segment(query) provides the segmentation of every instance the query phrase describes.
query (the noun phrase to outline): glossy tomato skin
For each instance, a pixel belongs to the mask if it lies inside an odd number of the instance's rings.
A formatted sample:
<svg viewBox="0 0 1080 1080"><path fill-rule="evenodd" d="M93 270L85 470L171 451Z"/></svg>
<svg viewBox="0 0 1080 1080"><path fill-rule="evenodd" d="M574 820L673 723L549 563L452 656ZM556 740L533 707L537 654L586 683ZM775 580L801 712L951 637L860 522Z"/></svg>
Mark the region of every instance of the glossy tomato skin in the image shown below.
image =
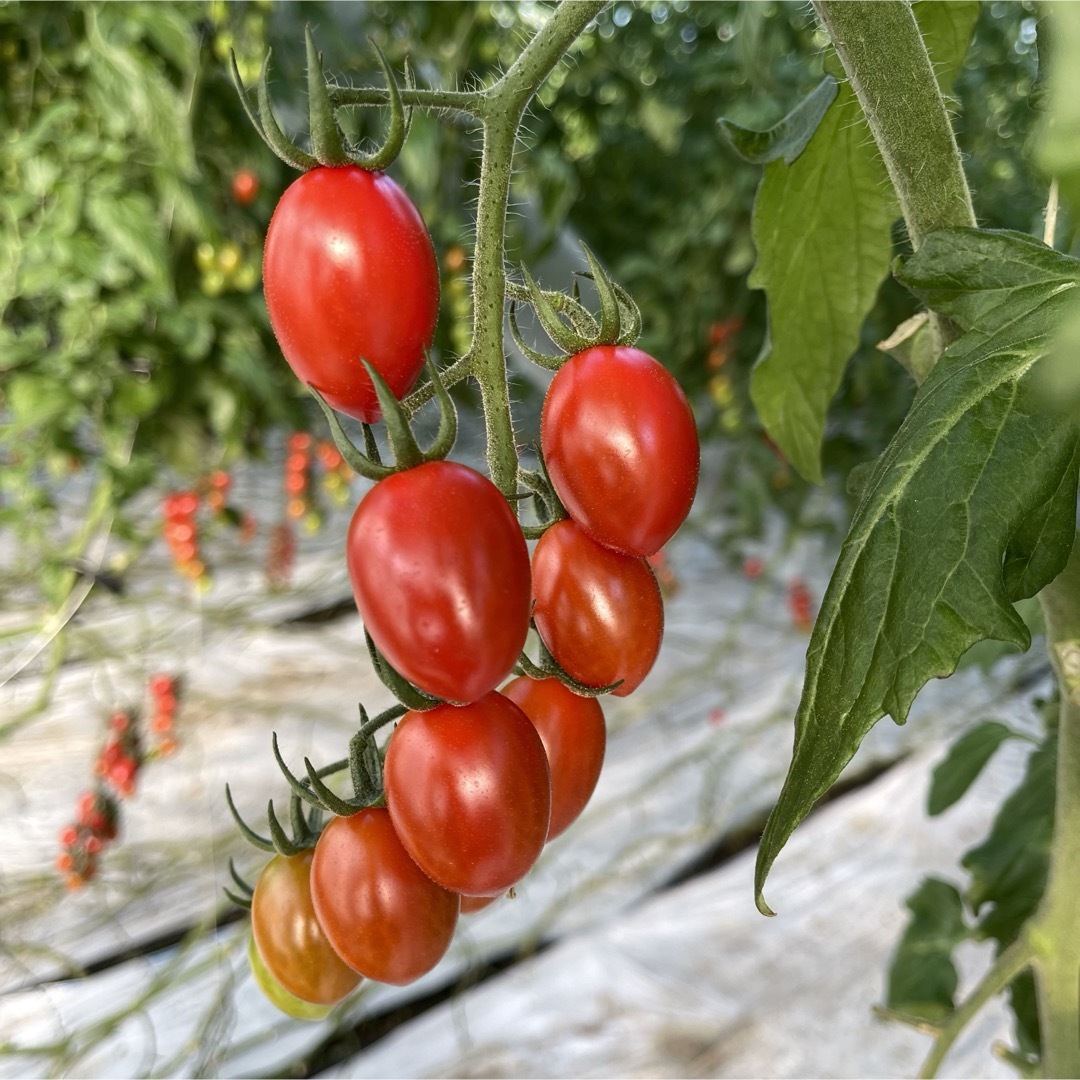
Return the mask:
<svg viewBox="0 0 1080 1080"><path fill-rule="evenodd" d="M453 936L459 912L459 897L431 881L411 859L400 842L385 808L372 806L347 817L337 817L327 825L317 843L312 868L312 895L319 921L335 950L350 967L372 980L397 985L409 984L433 968L441 960Z"/></svg>
<svg viewBox="0 0 1080 1080"><path fill-rule="evenodd" d="M271 324L283 353L299 380L317 389L332 407L369 423L380 416L374 389L360 362L362 357L378 370L397 398L412 387L424 363L423 350L431 344L438 312L439 276L432 243L421 216L402 189L387 175L350 166L314 168L295 180L281 197L268 228L263 261L264 290Z"/></svg>
<svg viewBox="0 0 1080 1080"><path fill-rule="evenodd" d="M432 695L451 702L468 703L480 699L508 675L519 656L529 629L530 571L527 544L513 512L497 488L478 472L458 463L435 460L383 479L365 495L352 517L347 540L347 562L356 603L368 632L389 663L410 682Z"/></svg>
<svg viewBox="0 0 1080 1080"><path fill-rule="evenodd" d="M403 717L389 740L384 767L384 782L388 809L402 843L424 872L445 887L467 896L488 896L506 891L526 874L543 850L550 818L551 784L547 758L539 734L518 706L497 692L492 692L468 706L441 705L425 712L409 712Z"/></svg>
<svg viewBox="0 0 1080 1080"><path fill-rule="evenodd" d="M584 686L599 688L623 680L614 694L622 697L633 691L647 675L659 652L663 631L663 603L656 579L645 559L623 554L596 542L571 519L563 519L547 529L537 543L533 556L533 616L538 632L554 658L571 677Z"/></svg>
<svg viewBox="0 0 1080 1080"><path fill-rule="evenodd" d="M258 953L270 975L285 991L303 1001L320 1005L333 1005L359 984L360 976L343 962L333 948L318 922L312 900L311 877L313 850L309 849L294 856L276 855L263 869L256 884L251 905L252 933Z"/></svg>
<svg viewBox="0 0 1080 1080"><path fill-rule="evenodd" d="M701 455L694 416L680 385L657 360L637 348L605 345L591 348L568 359L553 378L546 395L541 418L541 450L553 487L572 518L596 541L627 554L646 556L656 553L677 530L689 512L696 491Z"/></svg>
<svg viewBox="0 0 1080 1080"><path fill-rule="evenodd" d="M535 679L521 675L506 685L500 692L517 704L535 726L543 742L551 773L552 807L547 839L551 840L563 832L580 814L593 794L601 772L606 746L606 727L601 707L597 699L576 694L556 678Z"/></svg>

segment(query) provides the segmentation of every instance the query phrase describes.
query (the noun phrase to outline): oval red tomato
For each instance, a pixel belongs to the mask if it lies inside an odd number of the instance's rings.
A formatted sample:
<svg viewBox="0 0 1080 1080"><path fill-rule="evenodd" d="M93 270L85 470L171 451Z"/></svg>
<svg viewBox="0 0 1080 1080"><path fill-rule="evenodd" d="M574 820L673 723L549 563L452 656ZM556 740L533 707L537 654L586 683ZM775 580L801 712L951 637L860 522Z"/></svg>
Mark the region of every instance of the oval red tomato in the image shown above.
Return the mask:
<svg viewBox="0 0 1080 1080"><path fill-rule="evenodd" d="M556 372L545 398L541 421L541 450L553 487L569 513L594 540L622 552L644 557L656 553L675 533L691 509L698 480L700 454L695 419L685 395L673 376L655 359L637 348L598 345L572 357Z"/></svg>
<svg viewBox="0 0 1080 1080"><path fill-rule="evenodd" d="M319 922L337 953L352 968L371 979L396 985L408 984L433 968L443 956L453 936L459 912L459 897L436 884L412 861L400 842L385 808L371 806L348 817L336 817L326 826L317 843L311 872L312 896Z"/></svg>
<svg viewBox="0 0 1080 1080"><path fill-rule="evenodd" d="M569 675L584 686L599 688L623 680L615 695L626 696L646 677L658 654L663 632L663 603L656 579L645 559L623 554L594 541L573 520L565 519L548 528L537 543L532 562L534 607L533 616L538 632L554 658Z"/></svg>
<svg viewBox="0 0 1080 1080"><path fill-rule="evenodd" d="M552 797L551 817L547 837L549 841L560 834L579 816L591 797L599 778L606 748L606 728L601 706L596 699L576 694L556 678L537 679L521 676L508 683L500 692L517 704L533 723L541 737L548 760L551 775Z"/></svg>
<svg viewBox="0 0 1080 1080"><path fill-rule="evenodd" d="M290 994L306 1002L332 1006L359 984L360 976L343 962L337 954L317 920L312 898L311 871L314 851L310 849L293 856L276 855L263 869L254 888L251 909L252 932L259 955L273 979Z"/></svg>
<svg viewBox="0 0 1080 1080"><path fill-rule="evenodd" d="M318 390L332 407L369 423L380 416L374 389L360 361L363 357L381 374L397 398L408 392L423 367L423 351L431 344L438 312L439 274L431 241L421 216L402 189L387 175L353 166L314 168L294 181L279 200L267 233L263 266L264 290L271 323L282 352L300 380Z"/></svg>
<svg viewBox="0 0 1080 1080"><path fill-rule="evenodd" d="M383 770L387 807L404 847L425 873L448 889L468 896L488 896L506 891L526 874L543 850L550 818L551 784L547 759L539 733L516 704L495 691L467 706L442 705L424 712L409 712L400 720L389 741Z"/></svg>
<svg viewBox="0 0 1080 1080"><path fill-rule="evenodd" d="M492 483L476 471L458 463L436 460L383 479L363 497L353 516L347 538L347 561L356 603L369 634L391 665L417 687L442 699L460 703L475 702L499 684L512 669L519 656L529 629L530 577L528 552L522 531L506 500Z"/></svg>

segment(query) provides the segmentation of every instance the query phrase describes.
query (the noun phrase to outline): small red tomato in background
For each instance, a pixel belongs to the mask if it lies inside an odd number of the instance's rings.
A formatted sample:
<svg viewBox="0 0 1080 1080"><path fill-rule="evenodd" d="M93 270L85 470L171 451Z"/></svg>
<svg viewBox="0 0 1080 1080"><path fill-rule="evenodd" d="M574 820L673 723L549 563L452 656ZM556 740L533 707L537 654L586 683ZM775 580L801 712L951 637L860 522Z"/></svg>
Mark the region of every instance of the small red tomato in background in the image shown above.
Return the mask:
<svg viewBox="0 0 1080 1080"><path fill-rule="evenodd" d="M404 847L428 876L446 888L468 896L489 896L506 891L527 873L541 853L547 837L551 805L551 783L546 751L536 728L514 702L493 691L475 703L464 706L442 705L427 711L405 713L388 742L384 772L387 807Z"/></svg>
<svg viewBox="0 0 1080 1080"><path fill-rule="evenodd" d="M368 807L348 817L335 817L325 828L316 845L311 871L312 898L319 922L338 955L354 970L375 981L397 985L409 984L434 967L443 956L453 936L459 912L459 897L432 881L408 855L396 833L386 808Z"/></svg>
<svg viewBox="0 0 1080 1080"><path fill-rule="evenodd" d="M541 737L548 760L551 776L551 816L547 837L549 841L563 832L579 815L589 801L599 779L606 747L606 728L601 707L596 699L576 694L556 678L535 679L521 675L506 685L500 692L517 704L533 723Z"/></svg>
<svg viewBox="0 0 1080 1080"><path fill-rule="evenodd" d="M509 675L525 643L529 627L530 577L528 549L521 529L505 498L488 479L464 464L435 460L380 480L364 497L352 516L347 539L347 560L354 596L364 624L380 651L400 674L427 693L458 704L477 701Z"/></svg>
<svg viewBox="0 0 1080 1080"><path fill-rule="evenodd" d="M532 562L534 608L533 617L539 634L554 658L573 679L585 686L599 688L623 680L614 694L625 697L640 684L654 664L663 634L663 602L657 582L645 559L619 553L594 541L573 520L565 519L548 528L537 543Z"/></svg>
<svg viewBox="0 0 1080 1080"><path fill-rule="evenodd" d="M599 345L569 358L556 373L546 394L541 420L541 452L554 489L571 517L596 541L627 554L646 556L656 553L674 534L688 514L696 492L700 454L696 425L690 405L677 381L659 362L638 348Z"/></svg>
<svg viewBox="0 0 1080 1080"><path fill-rule="evenodd" d="M311 880L313 850L309 849L294 856L277 855L265 866L256 883L251 906L252 931L258 952L270 974L288 992L304 1001L319 1004L332 1004L340 1000L359 983L361 977L337 955L317 919L312 899Z"/></svg>
<svg viewBox="0 0 1080 1080"><path fill-rule="evenodd" d="M432 343L439 305L439 273L430 237L418 211L400 187L387 175L353 166L313 168L293 182L279 200L267 232L263 266L264 289L271 325L284 355L300 381L317 389L332 407L369 423L381 415L374 389L360 361L365 358L381 375L397 398L409 391L424 365L424 350Z"/></svg>
<svg viewBox="0 0 1080 1080"><path fill-rule="evenodd" d="M242 206L248 206L255 200L259 192L260 184L257 176L251 169L241 169L234 174L232 181L232 194L235 202Z"/></svg>

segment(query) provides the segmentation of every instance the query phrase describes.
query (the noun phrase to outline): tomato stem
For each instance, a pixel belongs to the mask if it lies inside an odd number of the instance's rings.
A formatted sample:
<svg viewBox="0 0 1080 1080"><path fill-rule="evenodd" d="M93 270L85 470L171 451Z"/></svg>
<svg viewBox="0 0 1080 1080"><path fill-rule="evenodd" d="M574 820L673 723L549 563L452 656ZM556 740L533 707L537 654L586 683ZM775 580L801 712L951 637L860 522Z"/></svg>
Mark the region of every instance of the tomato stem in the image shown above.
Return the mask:
<svg viewBox="0 0 1080 1080"><path fill-rule="evenodd" d="M470 351L473 373L480 385L486 424L488 469L492 481L509 500L516 496L517 457L509 399L503 333L506 291L505 226L514 151L522 118L531 99L589 22L606 6L606 0L577 0L560 4L499 81L483 93L483 136L473 275L473 336Z"/></svg>
<svg viewBox="0 0 1080 1080"><path fill-rule="evenodd" d="M948 227L975 227L977 223L956 139L927 48L908 0L813 0L814 9L825 27L859 101L893 185L913 247L917 250L928 233ZM949 320L933 316L939 354L959 334Z"/></svg>
<svg viewBox="0 0 1080 1080"><path fill-rule="evenodd" d="M1043 1076L1080 1076L1080 920L1077 915L1076 897L1080 892L1080 539L1076 540L1066 569L1038 595L1046 622L1047 640L1061 695L1059 719L1055 814L1048 880L1040 907L1024 931L1036 950L1034 959L1043 1053Z"/></svg>

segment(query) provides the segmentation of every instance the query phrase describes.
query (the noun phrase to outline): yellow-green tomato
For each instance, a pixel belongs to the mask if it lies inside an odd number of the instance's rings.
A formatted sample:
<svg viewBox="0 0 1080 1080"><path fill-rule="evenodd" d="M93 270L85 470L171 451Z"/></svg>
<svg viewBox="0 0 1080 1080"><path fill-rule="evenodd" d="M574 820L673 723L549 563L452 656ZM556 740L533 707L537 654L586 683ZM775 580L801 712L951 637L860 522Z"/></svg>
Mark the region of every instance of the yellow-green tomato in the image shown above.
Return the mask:
<svg viewBox="0 0 1080 1080"><path fill-rule="evenodd" d="M249 936L248 951L249 962L255 982L271 1003L283 1013L295 1019L310 1021L322 1020L331 1010L333 1006L316 1004L303 1000L288 992L270 973L262 959L253 936Z"/></svg>
<svg viewBox="0 0 1080 1080"><path fill-rule="evenodd" d="M252 930L257 949L268 971L288 992L304 1001L330 1006L342 999L359 983L361 976L344 962L334 950L318 922L311 899L310 870L314 848L292 856L277 855L268 863L259 876L252 899Z"/></svg>

